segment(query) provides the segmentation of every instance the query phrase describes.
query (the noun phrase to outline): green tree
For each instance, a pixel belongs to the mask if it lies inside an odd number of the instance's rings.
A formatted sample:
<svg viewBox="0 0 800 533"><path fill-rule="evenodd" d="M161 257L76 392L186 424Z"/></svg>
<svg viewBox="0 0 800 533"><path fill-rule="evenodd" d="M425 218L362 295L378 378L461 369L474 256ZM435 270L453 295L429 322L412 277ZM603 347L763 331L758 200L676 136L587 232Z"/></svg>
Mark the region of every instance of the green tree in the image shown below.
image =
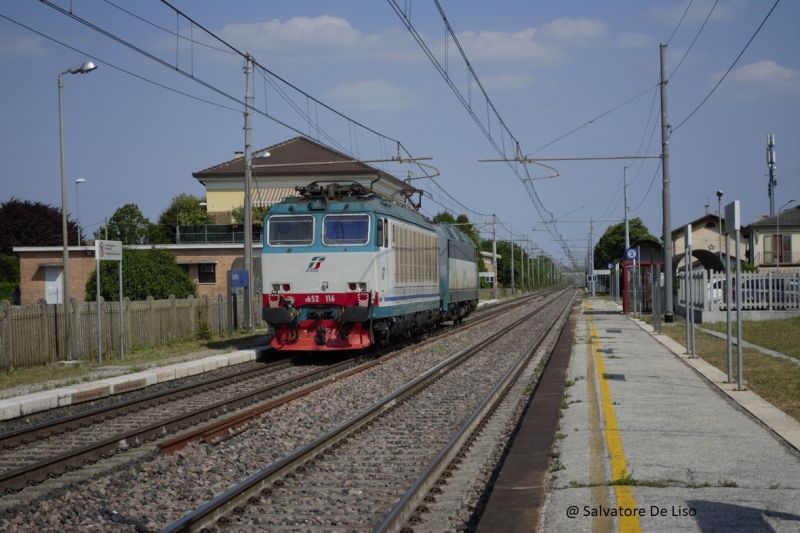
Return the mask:
<svg viewBox="0 0 800 533"><path fill-rule="evenodd" d="M434 216L433 221L435 223L444 223L452 225L456 222L455 217L451 214L445 211L438 213Z"/></svg>
<svg viewBox="0 0 800 533"><path fill-rule="evenodd" d="M160 215L158 221L158 225L162 228L167 241L173 243L177 242L177 226L200 225L206 225L210 223L210 218L206 209L199 204L205 202L204 198L196 197L192 195L183 193L173 198L170 204Z"/></svg>
<svg viewBox="0 0 800 533"><path fill-rule="evenodd" d="M7 255L16 255L13 251L13 247L58 246L63 245L63 225L61 209L39 202L25 201L13 198L0 204L0 254ZM68 245L79 245L77 222L68 218Z"/></svg>
<svg viewBox="0 0 800 533"><path fill-rule="evenodd" d="M623 222L609 227L598 241L594 249L594 265L600 265L604 268L610 262L618 262L624 260L625 246L625 224ZM639 217L629 220L629 236L631 244L638 241L649 240L655 242L660 242L659 239L651 234L646 226L642 222Z"/></svg>
<svg viewBox="0 0 800 533"><path fill-rule="evenodd" d="M271 206L254 206L252 214L252 222L254 226L263 226L263 221ZM240 205L232 209L231 214L234 223L238 225L243 225L245 216L244 211L244 206Z"/></svg>
<svg viewBox="0 0 800 533"><path fill-rule="evenodd" d="M122 272L122 295L133 301L143 301L149 296L155 299L165 299L172 295L178 298L185 298L189 296L197 296L197 286L186 273L177 265L174 254L168 250L157 248L140 250L123 247ZM119 297L118 263L114 261L100 261L100 293L106 301L117 301ZM93 271L87 280L85 286L87 302L96 300L96 271Z"/></svg>
<svg viewBox="0 0 800 533"><path fill-rule="evenodd" d="M117 209L109 220L106 228L102 227L95 232L95 237L107 240L120 241L125 245L147 244L147 230L150 222L141 212L136 204L126 204Z"/></svg>
<svg viewBox="0 0 800 533"><path fill-rule="evenodd" d="M124 245L145 244L167 244L171 242L163 228L156 224L151 223L141 212L136 204L127 204L117 209L109 221L107 226L101 226L93 233L96 239L121 241Z"/></svg>

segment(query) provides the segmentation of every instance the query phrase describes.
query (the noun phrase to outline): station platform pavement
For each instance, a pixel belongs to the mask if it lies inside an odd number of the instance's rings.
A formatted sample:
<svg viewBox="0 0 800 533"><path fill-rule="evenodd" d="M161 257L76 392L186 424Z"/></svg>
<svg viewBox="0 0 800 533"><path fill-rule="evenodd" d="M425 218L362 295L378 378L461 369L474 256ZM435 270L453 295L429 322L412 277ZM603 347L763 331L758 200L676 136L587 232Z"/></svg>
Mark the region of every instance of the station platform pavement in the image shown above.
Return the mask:
<svg viewBox="0 0 800 533"><path fill-rule="evenodd" d="M58 386L37 392L0 397L0 421L12 419L52 409L95 400L109 396L145 388L152 385L196 375L226 367L257 360L268 351L270 347L261 347L192 359L192 354L185 356L191 360L151 368L141 371L131 371L132 367L117 367L119 375L91 381Z"/></svg>
<svg viewBox="0 0 800 533"><path fill-rule="evenodd" d="M655 335L649 326L621 313L621 307L608 299L586 298L581 306L574 333L559 430L546 481L543 507L529 516L538 516L538 523L521 524L510 509L505 513L507 527L495 522L496 531L590 532L611 531L638 532L800 532L800 423L749 391L736 391L736 384L725 383L726 375L699 358L686 356L684 347L663 335ZM527 487L518 472L507 477L519 486L504 486L505 471L500 473L495 484L500 494L536 489L537 479L529 478ZM516 453L525 454L525 444L514 441L505 464ZM498 510L503 504L489 499L486 513ZM534 416L523 419L520 435L530 420Z"/></svg>

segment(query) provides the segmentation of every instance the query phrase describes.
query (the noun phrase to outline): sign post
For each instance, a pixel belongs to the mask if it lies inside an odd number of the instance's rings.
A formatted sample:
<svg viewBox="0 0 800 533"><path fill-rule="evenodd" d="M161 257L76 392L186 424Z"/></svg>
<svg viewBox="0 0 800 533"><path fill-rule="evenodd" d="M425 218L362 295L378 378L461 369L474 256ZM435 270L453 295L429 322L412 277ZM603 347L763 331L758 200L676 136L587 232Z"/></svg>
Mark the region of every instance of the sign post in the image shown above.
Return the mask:
<svg viewBox="0 0 800 533"><path fill-rule="evenodd" d="M741 319L741 277L740 244L740 204L738 200L725 206L725 219L726 237L732 233L735 235L736 273L734 282L740 286L739 290L736 290L737 338L737 355L738 363L737 390L743 390L742 363L742 342ZM727 315L728 370L729 381L732 381L732 363L731 344L732 340L731 331L730 311ZM730 297L732 289L730 277L730 268L729 264L726 273L727 293ZM730 299L727 308L730 308ZM730 259L728 255L728 264Z"/></svg>
<svg viewBox="0 0 800 533"><path fill-rule="evenodd" d="M100 276L100 265L102 260L113 260L119 262L119 311L120 333L120 359L123 358L124 337L123 318L122 279L122 245L121 241L108 241L96 240L95 245L96 271L96 294L98 330L98 363L102 365L102 319L100 301L101 297Z"/></svg>

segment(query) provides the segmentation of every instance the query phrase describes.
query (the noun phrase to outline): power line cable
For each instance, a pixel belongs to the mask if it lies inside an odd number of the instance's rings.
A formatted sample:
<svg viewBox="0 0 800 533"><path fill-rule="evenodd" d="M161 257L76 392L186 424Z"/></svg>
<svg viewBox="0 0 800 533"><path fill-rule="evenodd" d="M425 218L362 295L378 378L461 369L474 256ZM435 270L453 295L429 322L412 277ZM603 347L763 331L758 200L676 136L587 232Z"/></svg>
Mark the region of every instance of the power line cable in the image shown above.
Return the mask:
<svg viewBox="0 0 800 533"><path fill-rule="evenodd" d="M111 63L58 40L4 15L0 13L0 17L44 38L92 59L97 62L151 84L183 96L211 105L239 113L241 110L233 108L217 103L177 90L134 73L117 66Z"/></svg>
<svg viewBox="0 0 800 533"><path fill-rule="evenodd" d="M669 44L681 25L693 2L693 0L690 0L682 16L672 34L669 39L668 39L666 44L669 45Z"/></svg>
<svg viewBox="0 0 800 533"><path fill-rule="evenodd" d="M704 28L715 8L719 0L715 0L713 5L700 28L694 38L692 42L675 68L672 73L668 76L667 81L671 80L672 77L680 67L683 62L688 55Z"/></svg>
<svg viewBox="0 0 800 533"><path fill-rule="evenodd" d="M598 120L646 94L653 89L658 88L659 84L650 87L618 105L612 108L592 119L561 136L529 153L526 157L529 157L569 136L583 128L592 124Z"/></svg>
<svg viewBox="0 0 800 533"><path fill-rule="evenodd" d="M745 46L725 73L710 92L690 114L681 122L675 127L671 129L670 136L694 115L704 104L711 96L731 71L755 38L781 0L776 0L774 4Z"/></svg>

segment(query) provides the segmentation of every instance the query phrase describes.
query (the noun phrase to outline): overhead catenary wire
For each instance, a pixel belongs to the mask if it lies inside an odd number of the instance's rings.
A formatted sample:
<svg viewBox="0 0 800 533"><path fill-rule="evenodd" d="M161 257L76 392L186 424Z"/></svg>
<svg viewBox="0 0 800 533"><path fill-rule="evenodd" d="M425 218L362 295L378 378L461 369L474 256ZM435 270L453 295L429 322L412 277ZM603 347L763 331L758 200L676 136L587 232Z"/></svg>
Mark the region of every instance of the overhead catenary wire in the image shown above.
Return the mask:
<svg viewBox="0 0 800 533"><path fill-rule="evenodd" d="M511 132L500 115L480 81L449 22L438 0L433 0L445 26L445 52L444 65L438 60L410 20L410 5L407 1L404 9L394 0L388 0L390 5L431 62L446 82L481 131L498 153L502 155L507 165L522 183L541 218L553 238L560 242L562 238L553 219L553 213L546 209L533 184L526 165L521 165L525 175L521 175L519 167L509 155L507 149L518 150L520 143ZM468 87L466 96L459 90L449 74L450 69L448 47L451 39L455 45L468 72ZM472 105L472 83L482 92L487 118L485 124ZM492 117L500 126L499 141L491 131ZM506 136L511 141L510 146L506 146Z"/></svg>
<svg viewBox="0 0 800 533"><path fill-rule="evenodd" d="M92 59L97 62L112 68L126 74L174 93L214 106L241 114L241 110L210 101L167 86L117 66L110 62L105 60L67 44L46 34L36 30L5 15L0 14L0 17L44 38Z"/></svg>
<svg viewBox="0 0 800 533"><path fill-rule="evenodd" d="M216 87L195 75L180 68L177 64L173 65L162 59L84 19L71 12L60 7L47 0L41 0L42 3L84 25L164 66L179 73L242 106L246 105L243 101ZM385 138L401 146L399 141L386 136L348 117L314 98L256 62L257 66L282 83L294 90L314 100L316 104L320 105L356 126L369 132L380 138ZM186 18L188 21L231 49L235 53L245 57L246 55L217 36L179 10L163 0L161 1L175 12L177 16ZM306 133L275 117L257 109L251 110L293 131L302 136L307 136ZM296 108L307 120L311 120L300 109ZM404 146L402 151L411 158ZM427 174L421 167L422 174Z"/></svg>

